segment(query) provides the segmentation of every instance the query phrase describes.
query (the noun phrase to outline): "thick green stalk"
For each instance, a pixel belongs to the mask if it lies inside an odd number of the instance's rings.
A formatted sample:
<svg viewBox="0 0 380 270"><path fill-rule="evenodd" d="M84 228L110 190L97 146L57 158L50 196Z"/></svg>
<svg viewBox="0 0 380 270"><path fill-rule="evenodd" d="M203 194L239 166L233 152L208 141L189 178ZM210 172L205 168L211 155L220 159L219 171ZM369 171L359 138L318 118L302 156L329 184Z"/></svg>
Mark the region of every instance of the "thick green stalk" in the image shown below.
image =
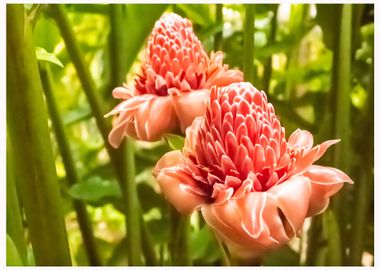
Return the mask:
<svg viewBox="0 0 380 270"><path fill-rule="evenodd" d="M49 112L51 118L56 140L61 154L66 173L66 177L70 185L73 185L79 181L73 158L71 153L70 146L65 133L64 125L60 116L58 106L53 92L50 71L48 64L42 63L40 66L40 74L46 101ZM85 203L79 200L74 200L73 204L77 217L84 244L90 265L96 266L101 265L101 259L97 249L90 218L89 217L87 212Z"/></svg>
<svg viewBox="0 0 380 270"><path fill-rule="evenodd" d="M351 89L351 38L352 16L352 4L344 4L342 7L339 34L339 46L336 52L338 57L334 58L339 62L336 65L336 95L335 117L334 121L335 125L334 136L336 138L340 138L341 142L334 147L333 158L334 166L348 173L350 168L350 149L351 145L350 138L351 134L350 125L350 113L351 101L350 97ZM347 198L347 192L344 192L345 188L344 190L334 198L333 207L340 225L341 241L343 242L342 246L342 254L345 261L347 260L345 249L348 235L346 226L347 218L347 206L346 202Z"/></svg>
<svg viewBox="0 0 380 270"><path fill-rule="evenodd" d="M264 69L263 82L262 89L267 93L269 92L270 88L270 81L272 74L272 56L270 56L266 59ZM268 44L274 44L276 40L277 22L277 17L278 5L277 3L274 9L274 14L271 23L271 28L268 40Z"/></svg>
<svg viewBox="0 0 380 270"><path fill-rule="evenodd" d="M214 51L217 51L222 50L223 43L223 26L221 30L222 31L217 32L214 37ZM216 4L216 11L215 9L216 15L216 25L223 24L223 4Z"/></svg>
<svg viewBox="0 0 380 270"><path fill-rule="evenodd" d="M12 150L10 142L7 137L7 150L6 164L7 168L6 175L7 173L6 192L6 231L13 241L20 255L24 265L26 265L27 261L27 251L25 239L24 234L24 230L22 222L21 213L18 200L15 181L15 168L13 164L12 155Z"/></svg>
<svg viewBox="0 0 380 270"><path fill-rule="evenodd" d="M134 142L131 138L126 141L126 168L128 168L127 172L125 193L126 201L127 237L129 265L133 266L137 265L141 265L141 244L140 217L140 209L138 200L137 196L137 192L135 180L135 170L134 147Z"/></svg>
<svg viewBox="0 0 380 270"><path fill-rule="evenodd" d="M298 77L294 74L294 70L298 67L298 62L301 42L303 35L305 27L305 22L308 17L309 5L305 4L294 4L292 7L291 19L292 17L294 21L291 21L290 31L294 31L295 44L292 47L288 56L287 63L287 70L293 72L289 74L286 80L285 91L285 98L289 100L294 100L295 95L296 77Z"/></svg>
<svg viewBox="0 0 380 270"><path fill-rule="evenodd" d="M172 259L172 264L178 266L189 266L192 264L191 259L189 252L190 219L189 215L183 215L178 212L172 205L169 205L169 208L171 220L171 234L170 247Z"/></svg>
<svg viewBox="0 0 380 270"><path fill-rule="evenodd" d="M134 145L133 139L129 138L125 138L126 144L119 150L124 152L126 179L126 185L123 191L125 199L126 210L127 218L126 222L127 228L127 239L129 263L131 265L141 265L141 248L140 240L147 240L142 242L142 249L147 263L152 264L156 263L154 248L149 244L151 244L149 232L146 227L142 227L146 224L140 224L143 220L138 200L135 179L135 168ZM125 82L126 68L126 56L125 51L126 39L124 23L125 19L123 12L124 5L116 4L112 4L110 7L110 21L111 25L110 38L110 47L111 75L112 73L110 85L114 87L118 86Z"/></svg>
<svg viewBox="0 0 380 270"><path fill-rule="evenodd" d="M364 134L365 140L359 141L362 146L361 156L364 158L361 169L360 178L356 179L355 186L356 185L356 191L352 229L350 241L350 254L348 264L351 265L361 265L361 260L364 247L364 243L366 230L366 225L370 196L369 192L373 192L373 185L374 147L374 72L374 64L372 62L371 67L370 80L368 92L367 105L363 118L362 130L367 132ZM372 55L372 61L374 58Z"/></svg>
<svg viewBox="0 0 380 270"><path fill-rule="evenodd" d="M245 16L244 39L244 59L243 63L244 77L245 81L249 82L253 84L254 82L254 41L255 19L255 4L247 4L245 7Z"/></svg>
<svg viewBox="0 0 380 270"><path fill-rule="evenodd" d="M13 150L14 164L17 164L18 183L27 219L30 236L37 265L71 265L71 261L62 208L62 203L56 173L48 125L47 113L43 98L42 89L34 47L29 23L25 21L25 13L23 5L12 5L7 5L7 112L7 123L11 145Z"/></svg>

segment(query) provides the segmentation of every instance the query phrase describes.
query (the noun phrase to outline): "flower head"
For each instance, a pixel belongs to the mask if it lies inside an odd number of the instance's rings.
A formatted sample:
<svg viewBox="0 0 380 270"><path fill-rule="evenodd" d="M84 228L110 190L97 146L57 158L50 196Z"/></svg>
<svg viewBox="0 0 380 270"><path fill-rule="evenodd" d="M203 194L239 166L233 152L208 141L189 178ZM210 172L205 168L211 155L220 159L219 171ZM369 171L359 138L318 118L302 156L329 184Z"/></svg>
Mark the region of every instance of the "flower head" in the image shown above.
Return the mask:
<svg viewBox="0 0 380 270"><path fill-rule="evenodd" d="M110 143L116 147L120 144L124 136L128 135L143 140L153 141L159 139L163 134L179 130L183 132L192 122L194 118L203 114L205 107L205 102L209 97L210 87L215 86L225 86L231 83L242 81L242 73L237 70L229 70L227 65L223 65L223 56L221 52L212 53L210 59L204 50L201 43L194 33L191 22L173 13L165 14L157 21L148 41L145 59L141 67L141 72L136 79L134 87L131 89L126 86L116 88L113 93L114 97L124 100L107 115L119 115L109 136Z"/></svg>
<svg viewBox="0 0 380 270"><path fill-rule="evenodd" d="M186 142L183 151L175 151L165 154L157 164L154 172L165 196L180 212L188 213L200 208L206 221L238 256L256 256L264 251L287 243L300 229L306 217L320 213L327 207L330 197L340 189L344 182L353 183L346 174L334 168L311 165L321 157L329 146L338 142L338 140L332 140L313 147L313 136L307 131L297 130L286 140L285 131L275 114L272 104L268 103L265 93L256 89L249 83L235 83L223 88L213 88L204 117L197 117L186 132Z"/></svg>

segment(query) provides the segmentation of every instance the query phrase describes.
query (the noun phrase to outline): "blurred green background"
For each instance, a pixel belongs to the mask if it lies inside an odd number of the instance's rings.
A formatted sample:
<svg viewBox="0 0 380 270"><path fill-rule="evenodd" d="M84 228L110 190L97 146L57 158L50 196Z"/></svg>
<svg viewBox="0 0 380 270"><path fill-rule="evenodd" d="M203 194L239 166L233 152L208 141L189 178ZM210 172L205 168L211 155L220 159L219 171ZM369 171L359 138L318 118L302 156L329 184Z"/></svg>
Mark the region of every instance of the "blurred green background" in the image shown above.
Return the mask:
<svg viewBox="0 0 380 270"><path fill-rule="evenodd" d="M252 72L246 75L256 88L264 90L273 104L288 137L297 127L314 133L315 144L330 139L341 138L339 145L332 147L320 163L336 167L350 175L355 184L346 186L332 201L327 212L305 222L301 235L287 246L264 257L263 265L373 265L374 239L373 145L374 103L373 99L374 83L374 6L367 4L340 5L320 4L256 4L251 6L235 4L154 4L146 5L66 4L60 7L75 41L64 36L64 23L59 22L57 11L46 5L31 5L24 5L32 28L32 38L36 51L46 103L50 100L49 125L55 165L63 203L63 209L72 265L127 265L125 218L123 212L123 192L98 127L89 91L93 90L101 101L98 114L103 115L116 104L111 94L112 89L124 82L132 83L143 56L144 47L155 22L163 12L174 12L192 21L196 33L207 52L222 50L225 55L224 62L235 68L244 69L244 64L250 61L254 63ZM151 173L156 161L170 148L164 140L156 143L135 142L135 157L137 192L143 215L143 227L149 232L149 242L142 233L143 243L150 242L153 247L154 264L171 265L172 259L170 255L172 227L168 203L162 197ZM7 240L8 264L22 264L33 265L35 261L30 241L31 235L22 205L18 207L11 198L19 197L20 183L9 180L17 174L17 166L12 166L11 153L14 147L7 147L7 211ZM189 252L193 265L223 265L222 253L211 231L205 224L200 214L196 213L191 218ZM78 223L78 208L88 214L87 222L93 230L95 250L91 252L84 242ZM60 141L54 123L60 119L66 143L66 154L59 145ZM18 236L14 228L16 208L21 218L23 238ZM71 155L71 172L74 171L75 182L62 159ZM83 60L68 52L76 49L82 53ZM248 47L243 46L246 37L253 41ZM80 201L82 206L74 205L72 200ZM7 114L12 113L12 108L7 108ZM7 126L13 125L7 117ZM254 56L248 60L246 54ZM75 48L69 49L68 42ZM92 79L86 83L86 77Z"/></svg>

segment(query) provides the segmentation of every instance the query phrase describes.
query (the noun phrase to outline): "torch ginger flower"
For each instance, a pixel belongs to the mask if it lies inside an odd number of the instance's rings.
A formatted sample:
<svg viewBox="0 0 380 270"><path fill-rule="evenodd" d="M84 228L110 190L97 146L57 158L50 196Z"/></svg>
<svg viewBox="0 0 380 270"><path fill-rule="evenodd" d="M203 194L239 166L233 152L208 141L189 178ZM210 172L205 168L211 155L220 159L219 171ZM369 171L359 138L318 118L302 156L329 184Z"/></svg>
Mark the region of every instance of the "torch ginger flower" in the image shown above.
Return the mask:
<svg viewBox="0 0 380 270"><path fill-rule="evenodd" d="M145 60L142 65L141 73L137 78L133 89L126 87L117 87L113 92L113 97L124 100L105 116L118 115L109 136L109 142L115 148L119 146L125 134L142 140L153 141L158 139L164 134L181 130L183 133L196 117L204 114L206 101L209 97L211 86L226 86L234 82L242 82L243 74L237 70L229 70L227 65L223 65L223 52L212 53L210 59L204 50L201 43L194 33L191 22L175 14L171 13L163 15L157 22L148 40Z"/></svg>
<svg viewBox="0 0 380 270"><path fill-rule="evenodd" d="M154 173L164 195L181 212L187 214L199 209L208 224L227 245L232 253L243 258L255 257L266 251L285 244L298 233L306 217L318 214L325 210L328 205L330 197L340 190L345 182L352 183L351 179L343 172L335 168L313 165L325 152L328 147L340 140L330 140L313 147L313 137L310 132L298 129L286 140L284 130L275 114L272 104L268 103L265 93L256 89L249 83L235 83L223 88L213 88L204 118L199 116L186 131L186 139L183 151L173 151L166 154L158 161Z"/></svg>

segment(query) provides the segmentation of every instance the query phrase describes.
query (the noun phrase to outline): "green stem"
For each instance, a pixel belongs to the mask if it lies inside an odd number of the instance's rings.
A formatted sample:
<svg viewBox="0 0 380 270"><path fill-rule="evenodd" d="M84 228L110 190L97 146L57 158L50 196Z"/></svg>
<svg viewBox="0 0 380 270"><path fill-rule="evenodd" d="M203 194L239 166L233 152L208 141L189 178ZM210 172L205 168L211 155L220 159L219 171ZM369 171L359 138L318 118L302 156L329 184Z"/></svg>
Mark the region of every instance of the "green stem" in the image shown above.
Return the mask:
<svg viewBox="0 0 380 270"><path fill-rule="evenodd" d="M51 118L56 140L61 154L66 173L66 177L71 187L74 184L80 181L76 171L75 165L64 129L64 125L60 116L58 106L53 92L50 71L49 67L45 62L40 65L40 74L46 101L49 112ZM90 219L87 212L85 203L79 200L74 200L73 203L75 212L76 212L80 230L83 238L83 242L86 250L90 265L96 266L101 265L101 259L97 249Z"/></svg>
<svg viewBox="0 0 380 270"><path fill-rule="evenodd" d="M189 252L189 241L190 227L189 216L180 214L174 207L170 205L169 208L171 219L171 235L172 237L170 246L172 258L173 265L180 266L189 266L192 264L191 259Z"/></svg>
<svg viewBox="0 0 380 270"><path fill-rule="evenodd" d="M217 32L214 37L214 50L217 51L222 50L223 42L223 28L222 26L221 31ZM216 25L224 24L223 23L223 4L216 4Z"/></svg>
<svg viewBox="0 0 380 270"><path fill-rule="evenodd" d="M134 143L132 139L126 138L126 148L124 144L120 150L124 152L126 176L126 186L123 190L125 199L127 219L127 241L130 265L140 265L141 261L140 248L141 244L138 244L141 237L142 243L142 250L147 264L155 265L156 261L155 254L150 235L148 229L143 222L141 208L140 210L137 194L135 179L135 170ZM124 5L116 4L112 4L110 7L110 22L111 26L110 37L110 49L111 75L112 73L110 84L113 88L125 82L126 68L126 53L125 46L126 44L124 23L125 21L123 11Z"/></svg>
<svg viewBox="0 0 380 270"><path fill-rule="evenodd" d="M361 266L361 259L364 248L364 241L366 237L366 225L368 209L371 196L369 193L373 191L373 177L374 155L374 75L374 65L373 61L371 65L370 80L368 91L367 105L363 117L362 126L361 130L366 130L364 142L361 136L359 144L362 146L360 155L363 157L363 162L364 166L361 166L361 170L360 177L355 181L356 191L352 228L350 243L350 248L349 265L354 265ZM374 58L372 54L372 61Z"/></svg>
<svg viewBox="0 0 380 270"><path fill-rule="evenodd" d="M141 217L140 223L141 221L141 236L142 250L144 254L145 260L145 264L148 266L155 266L159 263L157 258L155 249L154 248L154 243L152 237L148 228L147 225Z"/></svg>
<svg viewBox="0 0 380 270"><path fill-rule="evenodd" d="M27 251L25 239L24 234L24 228L22 222L21 213L16 189L15 178L14 172L16 168L14 166L12 158L12 150L10 142L7 137L7 151L6 164L7 168L6 172L7 176L6 189L6 229L7 233L13 241L20 255L24 265L27 265Z"/></svg>
<svg viewBox="0 0 380 270"><path fill-rule="evenodd" d="M37 265L71 265L71 261L62 208L59 186L57 180L48 124L46 108L43 100L42 87L38 72L38 67L29 23L25 21L25 13L23 5L12 5L7 5L7 90L7 121L9 136L13 151L14 163L18 167L17 178L27 219L30 236Z"/></svg>
<svg viewBox="0 0 380 270"><path fill-rule="evenodd" d="M253 84L254 82L254 41L255 19L255 4L247 4L245 7L245 16L244 39L244 57L243 66L245 81L249 82Z"/></svg>
<svg viewBox="0 0 380 270"><path fill-rule="evenodd" d="M336 99L335 108L336 108L334 121L335 125L334 136L336 138L340 138L341 142L334 147L333 158L334 167L336 167L348 173L350 168L350 149L351 145L350 138L351 134L350 127L350 115L351 101L350 97L351 87L351 45L352 11L352 4L344 4L342 7L339 34L339 46L336 52L338 57L334 58L339 62L336 65ZM347 223L347 192L342 191L334 198L333 207L340 225L341 241L345 243L341 244L343 257L345 261L348 259L346 255L345 249L348 238L346 223ZM343 189L346 190L348 186Z"/></svg>
<svg viewBox="0 0 380 270"><path fill-rule="evenodd" d="M131 138L126 141L126 167L128 168L127 172L125 193L126 201L127 230L127 239L128 251L129 265L133 266L136 265L141 265L141 255L140 224L139 226L140 218L140 210L137 195L135 180L135 170L134 147L134 142Z"/></svg>
<svg viewBox="0 0 380 270"><path fill-rule="evenodd" d="M269 93L270 87L270 81L272 74L272 56L269 56L266 60L265 62L263 80L263 85L262 89L267 93ZM277 22L277 15L278 7L278 3L274 9L274 14L271 23L271 30L269 35L268 44L274 44L276 40Z"/></svg>

